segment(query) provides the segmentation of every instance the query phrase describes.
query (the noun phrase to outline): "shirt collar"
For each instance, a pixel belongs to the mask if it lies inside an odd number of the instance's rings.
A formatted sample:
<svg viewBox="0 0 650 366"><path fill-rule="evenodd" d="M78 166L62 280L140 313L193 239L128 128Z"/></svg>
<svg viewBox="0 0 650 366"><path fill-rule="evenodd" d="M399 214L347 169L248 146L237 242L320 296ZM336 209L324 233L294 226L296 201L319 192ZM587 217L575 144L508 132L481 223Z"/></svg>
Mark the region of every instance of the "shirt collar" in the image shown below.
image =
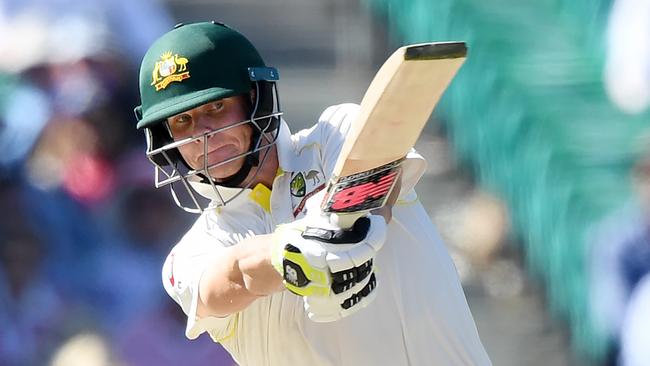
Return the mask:
<svg viewBox="0 0 650 366"><path fill-rule="evenodd" d="M294 143L294 139L286 122L282 118L280 128L276 144L278 155L278 159L279 167L285 172L292 172L308 170L311 165L309 159L306 157L301 157L299 153L295 151Z"/></svg>

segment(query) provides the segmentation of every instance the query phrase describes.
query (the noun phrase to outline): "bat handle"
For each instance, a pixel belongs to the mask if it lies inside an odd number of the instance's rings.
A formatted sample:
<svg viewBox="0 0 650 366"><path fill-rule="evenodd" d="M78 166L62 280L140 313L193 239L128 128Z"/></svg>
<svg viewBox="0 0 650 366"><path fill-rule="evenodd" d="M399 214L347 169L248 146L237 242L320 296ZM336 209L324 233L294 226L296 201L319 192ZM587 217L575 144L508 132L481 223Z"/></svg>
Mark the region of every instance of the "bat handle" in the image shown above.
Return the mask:
<svg viewBox="0 0 650 366"><path fill-rule="evenodd" d="M333 214L330 215L330 222L334 225L343 229L348 229L352 227L356 221L358 219L366 215L368 212L353 212L355 213Z"/></svg>

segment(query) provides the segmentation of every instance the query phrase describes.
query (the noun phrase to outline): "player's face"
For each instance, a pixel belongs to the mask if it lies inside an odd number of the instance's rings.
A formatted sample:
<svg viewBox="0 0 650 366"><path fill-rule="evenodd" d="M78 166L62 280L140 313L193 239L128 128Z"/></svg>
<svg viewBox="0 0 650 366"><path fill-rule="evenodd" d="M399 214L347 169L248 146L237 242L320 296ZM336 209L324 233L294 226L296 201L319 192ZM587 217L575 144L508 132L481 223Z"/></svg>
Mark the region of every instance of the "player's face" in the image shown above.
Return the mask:
<svg viewBox="0 0 650 366"><path fill-rule="evenodd" d="M235 96L208 103L168 118L167 122L174 139L179 140L190 137L195 137L239 122L248 119L248 104L244 96ZM204 167L205 157L204 142L207 141L207 155L208 165L216 164L248 151L251 141L252 127L247 123L220 132L204 138L179 146L179 150L186 162L194 169L200 169ZM216 179L226 178L236 173L241 167L246 157L242 157L231 162L210 169L210 175Z"/></svg>

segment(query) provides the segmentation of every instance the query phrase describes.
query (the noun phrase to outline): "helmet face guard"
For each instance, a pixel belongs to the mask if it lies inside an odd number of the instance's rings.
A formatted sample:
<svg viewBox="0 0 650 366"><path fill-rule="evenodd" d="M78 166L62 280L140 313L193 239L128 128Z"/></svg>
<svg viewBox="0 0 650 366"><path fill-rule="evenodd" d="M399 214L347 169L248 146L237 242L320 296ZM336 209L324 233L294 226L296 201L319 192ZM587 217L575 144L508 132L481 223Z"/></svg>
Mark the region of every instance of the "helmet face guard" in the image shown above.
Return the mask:
<svg viewBox="0 0 650 366"><path fill-rule="evenodd" d="M202 134L174 141L169 130L164 122L154 127L145 129L147 144L147 156L155 167L155 188L168 186L175 203L187 212L197 213L223 206L237 197L251 186L257 176L259 169L251 177L246 177L252 166L264 164L272 147L276 142L280 126L281 111L276 87L277 71L272 68L251 68L249 72L256 91L256 98L248 119L236 122L224 127L206 132ZM247 124L251 126L253 132L249 150L212 164L208 163L207 138L218 138L219 134L230 129ZM237 187L227 187L211 178L209 171L214 168L242 158L246 159L240 171L246 170ZM204 151L203 166L199 169L193 169L183 160L178 147L201 140ZM261 77L270 78L272 74L275 80L260 80Z"/></svg>

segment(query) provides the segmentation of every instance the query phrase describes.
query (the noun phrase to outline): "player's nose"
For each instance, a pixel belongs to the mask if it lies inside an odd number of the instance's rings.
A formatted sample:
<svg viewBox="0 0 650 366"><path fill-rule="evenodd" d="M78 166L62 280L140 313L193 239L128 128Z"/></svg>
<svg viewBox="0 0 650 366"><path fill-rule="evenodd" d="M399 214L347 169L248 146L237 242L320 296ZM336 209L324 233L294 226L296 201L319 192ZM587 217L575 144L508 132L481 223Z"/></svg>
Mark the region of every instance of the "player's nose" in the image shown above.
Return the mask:
<svg viewBox="0 0 650 366"><path fill-rule="evenodd" d="M194 130L195 135L204 135L214 131L219 128L218 122L211 118L207 116L200 116L202 115L196 117L195 121ZM207 136L209 139L215 135L213 134Z"/></svg>

